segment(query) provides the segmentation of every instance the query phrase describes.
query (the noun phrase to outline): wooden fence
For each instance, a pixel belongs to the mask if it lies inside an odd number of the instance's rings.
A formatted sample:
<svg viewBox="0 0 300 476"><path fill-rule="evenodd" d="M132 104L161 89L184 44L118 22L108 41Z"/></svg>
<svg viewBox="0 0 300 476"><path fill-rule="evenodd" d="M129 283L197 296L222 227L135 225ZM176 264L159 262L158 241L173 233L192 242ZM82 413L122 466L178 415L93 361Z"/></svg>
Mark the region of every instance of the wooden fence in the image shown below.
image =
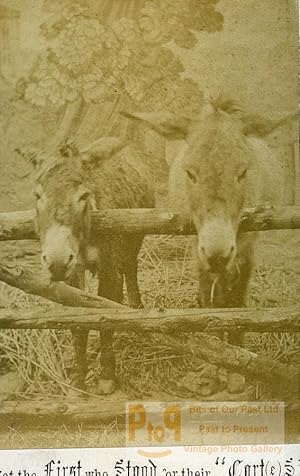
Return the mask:
<svg viewBox="0 0 300 476"><path fill-rule="evenodd" d="M299 390L300 374L299 367L285 364L236 346L231 345L206 333L218 331L241 330L255 332L284 332L295 333L300 332L300 305L287 308L257 309L242 308L238 309L175 309L153 310L134 310L101 297L92 295L61 282L49 282L46 278L21 267L0 265L0 280L31 294L35 294L65 305L64 309L36 310L30 311L0 310L0 329L67 329L80 328L92 330L100 330L109 329L121 331L132 331L138 334L155 333L158 342L171 347L179 354L197 356L217 365L272 383L280 381L296 394ZM195 230L189 220L170 212L150 209L144 210L112 210L93 212L92 223L93 231L100 234L144 232L146 234L194 234ZM86 403L72 405L70 401L50 404L40 403L36 405L32 402L1 402L0 415L7 417L21 415L25 417L32 415L46 416L65 415L89 416L93 419L117 413L124 412L124 402L111 402L111 407L106 399L99 397L94 409ZM262 207L244 210L241 221L241 232L281 229L300 229L300 206L295 207ZM0 241L36 239L33 217L33 211L0 214ZM180 332L189 333L188 339L183 343L178 336ZM192 336L192 332L201 332L196 345Z"/></svg>
<svg viewBox="0 0 300 476"><path fill-rule="evenodd" d="M105 234L118 233L129 233L142 232L146 234L188 235L197 233L191 221L177 214L167 211L162 211L155 209L113 209L115 210L97 211L91 212L93 233ZM300 228L300 206L277 207L265 206L255 208L245 209L241 219L241 223L240 227L241 231L259 231L285 229L293 229ZM34 226L34 211L23 211L21 212L0 213L0 241L36 239L37 237Z"/></svg>

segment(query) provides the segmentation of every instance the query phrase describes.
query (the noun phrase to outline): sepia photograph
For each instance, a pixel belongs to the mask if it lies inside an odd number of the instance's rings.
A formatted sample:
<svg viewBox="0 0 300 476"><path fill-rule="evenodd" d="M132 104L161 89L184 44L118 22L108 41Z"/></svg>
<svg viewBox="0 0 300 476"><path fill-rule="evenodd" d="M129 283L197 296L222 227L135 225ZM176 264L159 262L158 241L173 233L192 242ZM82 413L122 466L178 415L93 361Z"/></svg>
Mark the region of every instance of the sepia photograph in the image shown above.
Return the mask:
<svg viewBox="0 0 300 476"><path fill-rule="evenodd" d="M300 216L298 3L293 0L0 0L0 449L141 447L185 445L187 453L200 445L276 445L300 443ZM45 476L61 476L60 468L49 465ZM146 453L154 459L158 453Z"/></svg>

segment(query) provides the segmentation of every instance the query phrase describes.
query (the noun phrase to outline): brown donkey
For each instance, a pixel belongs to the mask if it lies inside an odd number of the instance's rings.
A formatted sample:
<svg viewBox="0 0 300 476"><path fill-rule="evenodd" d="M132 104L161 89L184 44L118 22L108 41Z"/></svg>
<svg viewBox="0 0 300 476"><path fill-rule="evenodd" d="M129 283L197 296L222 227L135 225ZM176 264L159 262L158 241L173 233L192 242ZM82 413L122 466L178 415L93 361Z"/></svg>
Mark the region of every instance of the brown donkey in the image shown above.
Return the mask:
<svg viewBox="0 0 300 476"><path fill-rule="evenodd" d="M198 117L176 117L166 113L122 113L126 116L146 122L154 129L169 139L186 139L186 145L181 154L174 158L170 168L169 189L169 205L175 212L184 213L194 222L198 235L194 246L199 278L198 302L201 307L244 307L247 286L252 266L252 258L255 233L238 233L242 207L255 206L268 202L274 204L283 202L283 175L279 160L261 138L280 125L284 124L291 116L275 121L268 121L258 117L244 114L234 101L217 100L207 102ZM231 336L231 340L237 342L241 336Z"/></svg>
<svg viewBox="0 0 300 476"><path fill-rule="evenodd" d="M137 258L143 239L143 235L109 236L101 236L91 233L91 210L96 209L129 208L150 208L154 206L154 196L149 172L141 151L132 146L127 145L117 138L102 138L83 151L79 151L74 145L66 144L56 154L38 155L32 160L36 169L36 223L40 239L42 264L52 281L63 281L80 288L84 288L84 271L89 268L97 272L99 277L98 294L114 301L121 303L123 299L123 281L125 276L129 305L136 308L142 306L137 279ZM101 354L102 374L98 386L98 393L111 393L115 387L115 361L112 349L112 331L101 332ZM87 370L87 349L88 331L76 331L72 331L75 355L72 382L74 386L83 389Z"/></svg>

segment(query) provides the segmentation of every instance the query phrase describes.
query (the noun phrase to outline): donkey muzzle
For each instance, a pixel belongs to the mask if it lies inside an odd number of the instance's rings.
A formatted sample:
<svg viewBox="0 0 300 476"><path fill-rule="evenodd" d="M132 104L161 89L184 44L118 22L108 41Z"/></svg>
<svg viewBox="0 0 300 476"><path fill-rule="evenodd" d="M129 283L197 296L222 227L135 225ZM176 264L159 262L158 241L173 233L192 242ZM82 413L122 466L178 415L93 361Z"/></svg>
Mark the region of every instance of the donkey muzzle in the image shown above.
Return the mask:
<svg viewBox="0 0 300 476"><path fill-rule="evenodd" d="M75 261L75 255L72 253L70 253L69 256L62 259L56 259L48 255L42 253L42 262L44 266L48 271L50 275L51 281L63 281L67 279L73 269Z"/></svg>
<svg viewBox="0 0 300 476"><path fill-rule="evenodd" d="M209 266L209 271L213 272L214 273L221 273L226 271L227 267L231 260L231 253L230 253L226 256L215 254L207 258L207 262Z"/></svg>
<svg viewBox="0 0 300 476"><path fill-rule="evenodd" d="M222 273L228 271L232 265L235 259L237 251L235 231L230 223L223 220L217 219L212 219L203 226L198 235L198 255L201 263L205 270L215 273Z"/></svg>
<svg viewBox="0 0 300 476"><path fill-rule="evenodd" d="M79 246L70 229L62 225L55 225L48 229L42 243L42 252L41 259L42 265L48 272L52 281L63 281L69 278L76 265L78 258Z"/></svg>

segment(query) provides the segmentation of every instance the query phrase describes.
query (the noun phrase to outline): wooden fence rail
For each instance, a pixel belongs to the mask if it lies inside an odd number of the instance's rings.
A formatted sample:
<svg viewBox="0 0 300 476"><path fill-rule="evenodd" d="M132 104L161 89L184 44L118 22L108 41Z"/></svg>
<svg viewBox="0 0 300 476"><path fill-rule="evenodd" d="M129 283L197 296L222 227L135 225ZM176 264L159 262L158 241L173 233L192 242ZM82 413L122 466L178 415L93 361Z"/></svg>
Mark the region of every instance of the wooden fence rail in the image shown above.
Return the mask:
<svg viewBox="0 0 300 476"><path fill-rule="evenodd" d="M179 331L186 333L197 330L208 330L229 328L237 330L234 313L241 327L248 327L250 321L245 318L247 311L235 309L231 314L231 310L204 310L197 315L197 312L189 313L185 310L162 311L163 317L157 312L141 311L140 310L125 314L121 313L109 314L105 311L86 309L75 310L65 309L61 311L55 309L47 311L35 311L31 313L0 311L0 328L29 329L63 329L81 328L90 329L103 329L108 328L120 331L128 330L140 333L151 332L157 344L171 348L177 353L184 355L190 355L204 359L215 365L222 366L234 371L272 382L285 382L291 391L298 388L300 376L300 369L293 366L281 363L271 358L259 355L246 349L231 345L216 337L204 333L198 334L196 338L189 334L187 340L183 343L178 335ZM290 323L292 319L299 320L299 307L293 311L286 312L294 317L286 316ZM247 315L260 327L254 310ZM277 316L276 326L285 319L272 310L273 315ZM226 315L228 327L221 324L221 315ZM209 322L216 317L219 324L210 326ZM272 326L269 324L269 331Z"/></svg>
<svg viewBox="0 0 300 476"><path fill-rule="evenodd" d="M142 335L159 332L175 335L179 333L210 332L241 330L248 332L286 332L295 333L300 332L300 305L287 308L270 308L260 309L256 308L192 309L135 310L112 309L57 307L42 310L38 309L29 311L21 310L0 309L0 329L67 329L104 330L111 329L118 332L129 331Z"/></svg>
<svg viewBox="0 0 300 476"><path fill-rule="evenodd" d="M299 332L300 305L286 309L204 309L151 311L139 310L133 310L100 297L94 296L72 287L64 283L51 283L46 279L20 267L0 266L0 279L27 292L39 295L74 308L57 308L46 310L35 310L30 313L6 310L0 311L0 328L29 329L70 329L79 328L93 330L111 329L121 331L132 331L143 334L148 331L155 334L158 343L172 347L176 352L191 354L205 359L212 363L267 380L279 379L287 383L291 389L299 384L300 373L299 369L256 354L248 350L230 345L215 337L204 334L197 336L197 343L181 342L175 335L179 332L191 333L196 331L205 332L239 329L254 331L286 331Z"/></svg>
<svg viewBox="0 0 300 476"><path fill-rule="evenodd" d="M98 330L109 329L121 331L131 331L142 334L146 332L151 332L159 344L168 346L180 354L189 354L200 357L214 364L269 381L276 381L286 382L290 389L298 387L300 376L300 370L290 365L283 364L272 359L258 355L248 350L231 345L215 337L203 333L197 336L197 341L193 343L191 335L188 341L182 343L178 337L178 332L190 333L196 331L207 332L225 330L239 329L254 331L286 331L299 332L300 305L286 309L204 309L151 311L139 310L132 310L108 300L85 293L64 283L51 283L46 279L20 267L10 267L0 266L0 279L27 292L44 296L62 304L76 306L78 309L70 308L31 311L30 313L6 310L0 311L0 328L29 329L72 329L77 328Z"/></svg>
<svg viewBox="0 0 300 476"><path fill-rule="evenodd" d="M195 234L196 232L194 227L190 220L169 211L161 211L157 209L114 209L116 210L92 211L92 224L93 232L101 234L112 233L131 233L142 232L146 234ZM278 207L273 207L264 206L244 210L241 220L240 231L259 231L281 229L293 229L300 228L300 206ZM34 225L34 210L20 212L0 213L0 241L35 239L37 238Z"/></svg>
<svg viewBox="0 0 300 476"><path fill-rule="evenodd" d="M0 328L15 328L40 329L51 328L55 329L76 327L97 330L108 328L116 330L127 330L139 333L156 331L169 332L186 331L191 332L196 331L203 332L212 331L235 330L239 328L245 331L262 332L300 332L300 305L293 306L288 308L267 308L189 309L139 310L135 310L102 297L90 294L61 282L51 282L41 274L36 273L22 267L6 266L0 265L0 279L10 285L18 288L28 293L40 296L66 306L72 306L61 309L37 311L33 310L29 313L8 310L0 310Z"/></svg>

